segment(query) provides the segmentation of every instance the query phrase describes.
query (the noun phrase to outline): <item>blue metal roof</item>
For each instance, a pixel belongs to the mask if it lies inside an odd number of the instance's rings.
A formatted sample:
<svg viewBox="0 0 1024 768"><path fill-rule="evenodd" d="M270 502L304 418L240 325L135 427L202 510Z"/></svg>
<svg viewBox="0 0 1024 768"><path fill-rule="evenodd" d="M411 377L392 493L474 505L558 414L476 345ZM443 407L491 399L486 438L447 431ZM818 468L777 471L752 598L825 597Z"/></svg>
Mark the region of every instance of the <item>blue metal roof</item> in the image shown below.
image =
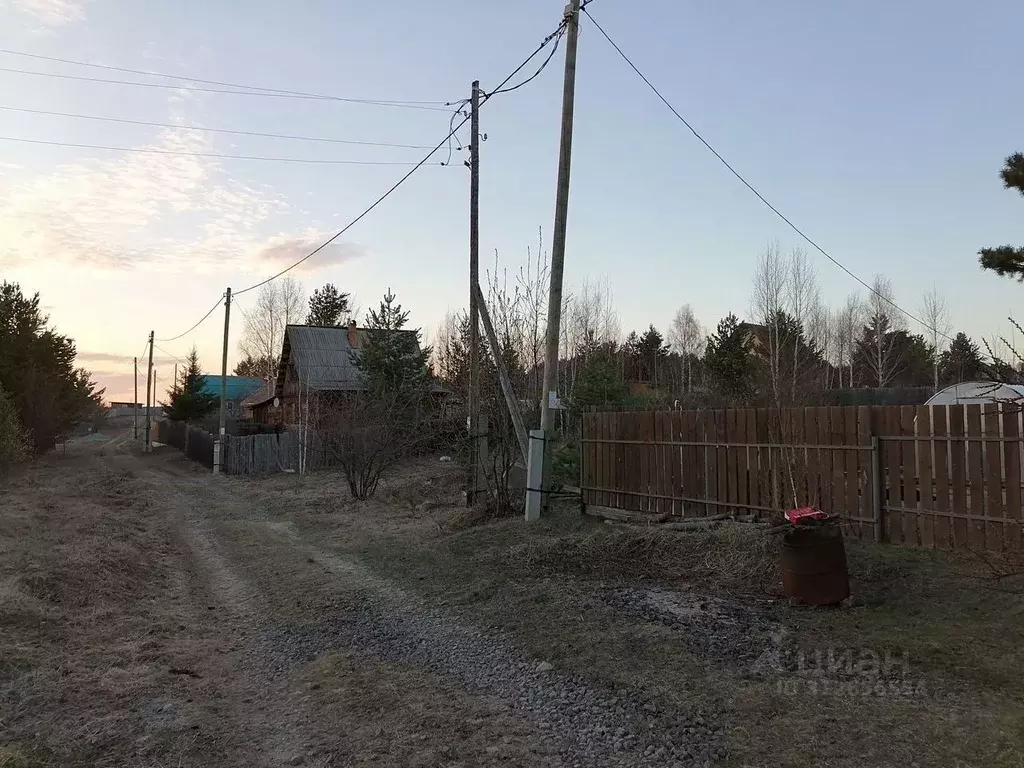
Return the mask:
<svg viewBox="0 0 1024 768"><path fill-rule="evenodd" d="M262 379L236 376L227 376L226 380L227 392L227 401L240 401L260 389L265 383ZM221 375L203 375L203 391L217 396L221 395Z"/></svg>

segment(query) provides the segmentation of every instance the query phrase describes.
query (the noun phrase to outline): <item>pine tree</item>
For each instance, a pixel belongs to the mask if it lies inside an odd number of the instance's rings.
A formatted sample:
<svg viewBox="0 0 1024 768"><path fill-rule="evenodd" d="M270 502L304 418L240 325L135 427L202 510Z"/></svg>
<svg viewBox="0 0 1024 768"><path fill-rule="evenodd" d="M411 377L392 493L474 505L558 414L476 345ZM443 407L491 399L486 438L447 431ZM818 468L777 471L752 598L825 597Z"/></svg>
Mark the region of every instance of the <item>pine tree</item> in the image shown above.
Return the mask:
<svg viewBox="0 0 1024 768"><path fill-rule="evenodd" d="M371 310L366 325L366 341L359 353L353 352L352 362L362 374L371 393L382 395L412 395L424 392L429 381L428 362L432 351L429 347L423 350L419 348L420 329L405 330L409 315L395 300L395 295L388 289L377 311Z"/></svg>
<svg viewBox="0 0 1024 768"><path fill-rule="evenodd" d="M162 406L167 419L174 421L194 422L207 416L219 407L219 397L205 392L203 376L196 348L194 346L185 361L185 366L171 390L168 391L170 402Z"/></svg>
<svg viewBox="0 0 1024 768"><path fill-rule="evenodd" d="M983 269L994 271L999 275L1015 277L1019 281L1024 282L1024 247L1017 247L1010 245L1005 245L993 248L984 248L979 251L979 260ZM1006 189L1016 189L1024 196L1024 153L1015 153L1006 159L1004 167L1000 173Z"/></svg>
<svg viewBox="0 0 1024 768"><path fill-rule="evenodd" d="M731 313L718 322L716 333L708 338L705 354L705 365L719 392L734 399L743 400L750 396L751 356L746 330L735 314Z"/></svg>
<svg viewBox="0 0 1024 768"><path fill-rule="evenodd" d="M350 293L340 293L332 283L327 283L321 288L315 290L309 300L309 310L306 320L306 325L317 326L339 326L345 321L349 308Z"/></svg>
<svg viewBox="0 0 1024 768"><path fill-rule="evenodd" d="M949 347L941 356L940 363L940 369L941 381L947 385L951 385L982 378L985 371L985 363L978 346L963 332L959 332L954 338Z"/></svg>

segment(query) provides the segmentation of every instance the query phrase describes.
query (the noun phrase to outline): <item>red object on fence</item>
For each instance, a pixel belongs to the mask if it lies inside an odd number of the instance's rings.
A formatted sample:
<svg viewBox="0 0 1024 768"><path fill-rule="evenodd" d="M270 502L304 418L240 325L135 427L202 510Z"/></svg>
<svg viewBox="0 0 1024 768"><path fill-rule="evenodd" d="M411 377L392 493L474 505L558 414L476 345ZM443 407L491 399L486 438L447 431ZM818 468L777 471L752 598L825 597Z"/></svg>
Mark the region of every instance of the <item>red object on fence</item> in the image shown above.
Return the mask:
<svg viewBox="0 0 1024 768"><path fill-rule="evenodd" d="M789 523L796 525L802 520L806 519L823 520L828 518L828 515L814 507L809 506L794 509L787 511L785 515Z"/></svg>

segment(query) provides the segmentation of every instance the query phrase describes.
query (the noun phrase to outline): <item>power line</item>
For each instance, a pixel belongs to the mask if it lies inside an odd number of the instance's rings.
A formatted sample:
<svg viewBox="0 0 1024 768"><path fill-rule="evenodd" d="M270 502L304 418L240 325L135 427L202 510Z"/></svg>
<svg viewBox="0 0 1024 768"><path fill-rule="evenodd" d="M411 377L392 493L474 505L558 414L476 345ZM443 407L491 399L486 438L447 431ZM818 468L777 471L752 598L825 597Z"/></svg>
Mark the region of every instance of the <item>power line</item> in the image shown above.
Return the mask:
<svg viewBox="0 0 1024 768"><path fill-rule="evenodd" d="M168 352L158 345L155 344L154 347L168 357L172 358L175 361L184 365L188 365L185 361L178 357Z"/></svg>
<svg viewBox="0 0 1024 768"><path fill-rule="evenodd" d="M676 109L630 59L594 18L590 12L583 9L587 16L604 37L629 66L644 82L665 105L708 150L745 186L766 206L802 238L831 262L870 292L925 328L934 331L947 340L952 341L951 337L936 330L910 312L904 309L889 297L878 291L833 257L806 234L765 197L732 166Z"/></svg>
<svg viewBox="0 0 1024 768"><path fill-rule="evenodd" d="M336 100L345 102L394 105L442 105L446 102L436 101L381 100L354 99L315 93L242 84L150 71L100 64L0 48L0 54L4 54L98 69L134 74L151 77L158 77L254 91L320 100Z"/></svg>
<svg viewBox="0 0 1024 768"><path fill-rule="evenodd" d="M189 334L201 325L223 302L224 296L222 295L217 302L202 318L186 331L176 336L169 338L154 339L154 341L159 341L165 343L173 342Z"/></svg>
<svg viewBox="0 0 1024 768"><path fill-rule="evenodd" d="M411 169L373 203L338 232L297 261L274 275L246 288L234 293L234 295L240 295L260 287L285 274L300 265L332 243L363 219L403 184L437 152L469 121L470 117L464 117L462 121L453 129ZM557 30L546 37L533 53L498 85L494 93L500 92L503 87L535 58L565 26L564 20ZM485 96L480 106L489 100L490 96Z"/></svg>
<svg viewBox="0 0 1024 768"><path fill-rule="evenodd" d="M217 128L112 117L15 107L0 105L0 110L21 113L63 117L144 126L197 131L255 137L366 146L412 149L429 149L428 145L390 143L318 137Z"/></svg>
<svg viewBox="0 0 1024 768"><path fill-rule="evenodd" d="M295 99L336 101L348 103L419 110L446 112L447 108L406 102L306 95L300 93L254 90L236 90L217 88L190 86L166 83L152 83L47 72L4 67L0 67L0 71L12 73L79 81L187 91L196 92ZM445 102L432 102L440 104Z"/></svg>
<svg viewBox="0 0 1024 768"><path fill-rule="evenodd" d="M489 98L492 96L512 92L519 89L530 83L540 75L548 65L558 50L560 41L564 35L566 23L564 21L554 35L555 43L547 57L534 74L525 80L513 86L501 90L497 90L489 94L484 94L485 98Z"/></svg>
<svg viewBox="0 0 1024 768"><path fill-rule="evenodd" d="M135 148L53 141L16 137L0 136L0 141L4 141L71 148L164 155L259 161L308 164L381 166L402 166L415 165L411 162L397 161L370 161L309 158L278 157L255 155L246 155L168 150L152 148ZM414 164L418 167L427 163ZM433 163L429 165L442 165L439 163Z"/></svg>

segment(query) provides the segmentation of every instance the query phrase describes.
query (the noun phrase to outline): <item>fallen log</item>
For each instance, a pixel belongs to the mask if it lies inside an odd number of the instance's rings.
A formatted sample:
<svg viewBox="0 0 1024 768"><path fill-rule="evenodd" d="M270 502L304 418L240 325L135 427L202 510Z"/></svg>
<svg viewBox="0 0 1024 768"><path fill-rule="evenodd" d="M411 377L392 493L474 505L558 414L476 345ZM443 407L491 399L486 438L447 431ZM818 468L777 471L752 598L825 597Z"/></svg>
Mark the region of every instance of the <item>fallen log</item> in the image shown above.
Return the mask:
<svg viewBox="0 0 1024 768"><path fill-rule="evenodd" d="M617 522L651 525L662 523L670 519L670 515L666 514L658 515L647 513L593 505L587 505L584 510L584 514L595 518Z"/></svg>

